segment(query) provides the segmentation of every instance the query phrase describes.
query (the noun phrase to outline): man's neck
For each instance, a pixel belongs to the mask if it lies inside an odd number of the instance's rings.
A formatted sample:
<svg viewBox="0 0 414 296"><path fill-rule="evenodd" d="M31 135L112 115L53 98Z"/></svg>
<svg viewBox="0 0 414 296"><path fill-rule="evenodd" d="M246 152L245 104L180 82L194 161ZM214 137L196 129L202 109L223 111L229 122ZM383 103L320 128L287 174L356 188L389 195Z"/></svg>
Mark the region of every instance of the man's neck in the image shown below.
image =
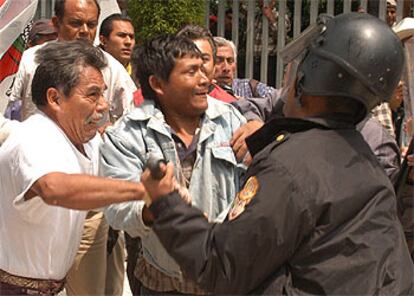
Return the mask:
<svg viewBox="0 0 414 296"><path fill-rule="evenodd" d="M190 145L198 127L200 124L201 116L191 117L173 114L164 114L166 121L187 147Z"/></svg>

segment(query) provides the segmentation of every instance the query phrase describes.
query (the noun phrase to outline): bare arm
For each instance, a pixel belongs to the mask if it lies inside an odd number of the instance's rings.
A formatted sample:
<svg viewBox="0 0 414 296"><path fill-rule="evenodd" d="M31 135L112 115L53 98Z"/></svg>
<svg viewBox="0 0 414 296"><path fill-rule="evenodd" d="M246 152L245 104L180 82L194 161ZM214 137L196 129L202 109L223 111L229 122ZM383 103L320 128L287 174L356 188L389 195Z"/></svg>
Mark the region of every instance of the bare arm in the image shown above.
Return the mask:
<svg viewBox="0 0 414 296"><path fill-rule="evenodd" d="M80 174L68 174L55 172L47 174L43 176L36 181L25 195L26 200L30 199L36 196L40 196L46 204L81 210L87 210L94 209L116 203L134 200L142 200L146 194L145 188L141 183L137 183L126 181Z"/></svg>

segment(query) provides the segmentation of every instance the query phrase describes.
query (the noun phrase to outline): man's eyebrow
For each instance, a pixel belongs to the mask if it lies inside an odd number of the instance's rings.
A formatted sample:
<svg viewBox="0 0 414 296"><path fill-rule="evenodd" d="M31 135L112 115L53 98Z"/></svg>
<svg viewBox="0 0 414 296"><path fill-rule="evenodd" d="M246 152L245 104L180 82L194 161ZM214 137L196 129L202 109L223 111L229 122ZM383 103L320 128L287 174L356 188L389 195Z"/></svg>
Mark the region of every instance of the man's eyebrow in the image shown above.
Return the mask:
<svg viewBox="0 0 414 296"><path fill-rule="evenodd" d="M99 92L103 91L107 88L105 87L107 86L101 87L97 85L93 85L88 88L88 92L94 91Z"/></svg>

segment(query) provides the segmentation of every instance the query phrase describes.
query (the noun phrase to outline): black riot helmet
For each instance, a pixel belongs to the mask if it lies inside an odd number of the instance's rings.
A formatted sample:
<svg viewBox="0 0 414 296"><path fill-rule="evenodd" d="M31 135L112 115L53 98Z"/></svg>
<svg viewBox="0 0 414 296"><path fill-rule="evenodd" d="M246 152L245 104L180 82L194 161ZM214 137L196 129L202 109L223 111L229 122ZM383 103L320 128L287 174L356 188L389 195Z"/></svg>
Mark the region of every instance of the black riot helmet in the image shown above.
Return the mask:
<svg viewBox="0 0 414 296"><path fill-rule="evenodd" d="M318 24L303 38L298 38L300 50L293 44L290 49L281 51L282 59L284 51L288 57L284 62L300 57L295 74L297 78L296 91L298 95L304 94L314 96L331 96L356 99L366 108L361 113L361 117L377 105L390 99L399 81L404 65L404 57L402 45L399 39L385 22L368 14L356 13L347 13L332 17L323 14L319 19Z"/></svg>

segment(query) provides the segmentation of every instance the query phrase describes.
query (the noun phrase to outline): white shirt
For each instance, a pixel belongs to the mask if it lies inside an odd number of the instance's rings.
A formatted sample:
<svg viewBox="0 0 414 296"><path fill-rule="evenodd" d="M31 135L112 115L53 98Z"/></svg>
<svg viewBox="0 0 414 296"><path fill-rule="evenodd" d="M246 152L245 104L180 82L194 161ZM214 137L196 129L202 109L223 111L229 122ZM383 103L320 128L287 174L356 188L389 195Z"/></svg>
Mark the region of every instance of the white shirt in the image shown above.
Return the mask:
<svg viewBox="0 0 414 296"><path fill-rule="evenodd" d="M33 183L41 177L52 172L97 174L99 147L102 140L99 135L84 145L87 158L77 150L58 126L44 114L39 112L17 126L0 148L0 269L15 275L35 278L59 280L65 277L72 264L80 242L86 211L71 210L60 207L47 205L39 196L24 201L24 195L31 187Z"/></svg>
<svg viewBox="0 0 414 296"><path fill-rule="evenodd" d="M133 95L137 88L135 84L124 67L118 61L105 51L102 51L107 59L108 67L105 67L102 71L104 81L107 87L104 96L108 101L110 105L109 113L113 121L118 118L123 114L124 110L129 110L132 105ZM44 44L35 46L24 51L21 60L15 79L10 99L11 101L22 100L22 104L21 115L23 120L34 114L37 109L32 100L31 85L35 71L38 65L35 61L35 53L46 44Z"/></svg>
<svg viewBox="0 0 414 296"><path fill-rule="evenodd" d="M7 138L8 136L12 131L12 130L20 123L14 120L10 120L6 118L1 114L0 115L0 147Z"/></svg>

